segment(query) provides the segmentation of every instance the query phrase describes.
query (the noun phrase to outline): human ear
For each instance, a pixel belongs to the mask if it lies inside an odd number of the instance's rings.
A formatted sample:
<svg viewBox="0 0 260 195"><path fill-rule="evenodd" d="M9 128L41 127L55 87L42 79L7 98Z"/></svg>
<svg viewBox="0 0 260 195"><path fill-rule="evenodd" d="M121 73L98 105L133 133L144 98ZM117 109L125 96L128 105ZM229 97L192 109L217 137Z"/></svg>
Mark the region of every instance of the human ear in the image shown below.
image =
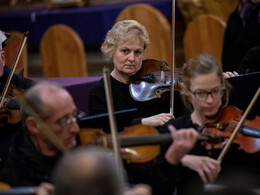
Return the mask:
<svg viewBox="0 0 260 195"><path fill-rule="evenodd" d="M182 84L181 86L181 90L183 95L188 96L188 90L186 86Z"/></svg>
<svg viewBox="0 0 260 195"><path fill-rule="evenodd" d="M33 135L39 134L40 131L39 126L36 122L34 118L30 116L26 118L25 123L26 126L29 132Z"/></svg>

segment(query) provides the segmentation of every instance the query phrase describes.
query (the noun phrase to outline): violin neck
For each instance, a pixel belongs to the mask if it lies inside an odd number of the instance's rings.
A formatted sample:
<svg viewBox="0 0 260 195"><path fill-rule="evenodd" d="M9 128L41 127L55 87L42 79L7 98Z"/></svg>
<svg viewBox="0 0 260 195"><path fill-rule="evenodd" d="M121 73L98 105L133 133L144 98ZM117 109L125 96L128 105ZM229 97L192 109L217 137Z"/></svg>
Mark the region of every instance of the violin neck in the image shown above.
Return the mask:
<svg viewBox="0 0 260 195"><path fill-rule="evenodd" d="M121 137L120 140L120 146L123 147L127 147L143 145L159 144L172 141L170 134L162 134L158 135L150 136L126 137Z"/></svg>

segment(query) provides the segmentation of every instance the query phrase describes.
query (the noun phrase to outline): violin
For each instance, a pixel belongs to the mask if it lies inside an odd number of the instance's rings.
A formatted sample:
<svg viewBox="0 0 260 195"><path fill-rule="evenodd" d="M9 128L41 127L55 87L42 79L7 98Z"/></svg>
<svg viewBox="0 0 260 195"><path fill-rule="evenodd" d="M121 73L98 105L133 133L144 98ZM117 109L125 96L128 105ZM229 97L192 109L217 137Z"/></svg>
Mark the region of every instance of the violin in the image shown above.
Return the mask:
<svg viewBox="0 0 260 195"><path fill-rule="evenodd" d="M17 103L16 98L18 96L23 95L25 94L25 90L17 88L17 87L11 84L10 83L6 97L4 98L3 105L0 109L0 127L2 127L6 126L7 123L14 124L20 121L20 105Z"/></svg>
<svg viewBox="0 0 260 195"><path fill-rule="evenodd" d="M10 190L11 188L12 187L8 184L0 181L0 190Z"/></svg>
<svg viewBox="0 0 260 195"><path fill-rule="evenodd" d="M141 69L134 75L130 77L130 85L129 87L130 93L133 99L140 102L144 102L153 100L170 94L171 86L171 69L167 64L166 62L152 59L145 59L147 60L143 60ZM179 86L180 69L176 69L174 73L174 89L179 91L180 87Z"/></svg>
<svg viewBox="0 0 260 195"><path fill-rule="evenodd" d="M14 63L10 72L7 80L5 84L4 88L0 97L0 107L1 111L0 112L1 115L0 120L0 125L1 127L5 126L7 122L11 122L14 123L18 122L17 119L17 114L13 116L16 116L16 117L11 117L11 112L9 112L6 105L8 105L6 102L7 99L5 99L9 97L6 96L13 97L14 97L15 92L14 87L10 84L15 70L20 57L23 49L27 40L28 36L28 32L27 32L23 34L23 37L19 46L16 57L14 61ZM16 94L18 94L18 90L16 88ZM9 100L9 104L11 100L9 98ZM13 100L12 102L14 102Z"/></svg>
<svg viewBox="0 0 260 195"><path fill-rule="evenodd" d="M153 127L141 125L136 125L131 127L126 127L122 132L118 133L120 148L121 157L128 163L143 163L151 161L159 154L160 150L160 145L150 145L155 144L154 139L158 133ZM111 134L105 133L101 129L89 128L84 128L86 129L81 129L80 134L80 140L82 145L87 145L92 144L107 148L112 148L112 141ZM167 139L170 141L171 139L168 135ZM158 143L160 142L158 139Z"/></svg>
<svg viewBox="0 0 260 195"><path fill-rule="evenodd" d="M150 126L142 125L133 125L135 126L125 127L118 135L121 157L128 163L146 163L151 161L155 159L160 152L160 144L170 142L172 141L171 135L167 133L159 134L155 128ZM103 132L101 128L82 128L80 131L80 140L82 145L87 145L92 144L111 149L112 147L112 141L111 134ZM212 142L212 138L200 135L198 139L204 142Z"/></svg>
<svg viewBox="0 0 260 195"><path fill-rule="evenodd" d="M209 150L218 149L222 149L227 142L241 118L243 112L237 108L233 106L228 106L221 109L218 116L214 122L208 123L205 125L206 127L203 133L211 137L219 138L223 140L223 142L217 144L215 143L210 143L205 146ZM239 149L244 151L247 153L255 153L260 151L260 117L258 116L253 120L245 120L243 126L239 130L234 139L233 142L239 145Z"/></svg>

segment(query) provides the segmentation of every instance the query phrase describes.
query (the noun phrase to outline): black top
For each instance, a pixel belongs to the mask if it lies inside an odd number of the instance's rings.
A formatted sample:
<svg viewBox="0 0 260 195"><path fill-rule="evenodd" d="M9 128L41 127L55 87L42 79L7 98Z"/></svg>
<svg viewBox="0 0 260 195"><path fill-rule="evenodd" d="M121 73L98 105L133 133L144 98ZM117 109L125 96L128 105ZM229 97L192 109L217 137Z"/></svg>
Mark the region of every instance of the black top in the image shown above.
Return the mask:
<svg viewBox="0 0 260 195"><path fill-rule="evenodd" d="M190 169L189 169L185 167L181 167L180 174L181 175L177 185L178 185L178 194L201 194L203 189L203 184L198 174ZM168 124L172 124L177 130L181 128L193 128L197 129L198 125L194 124L191 119L191 115L189 113L178 118L172 119L169 121L159 129L160 134L161 133L165 133L169 132L168 129ZM200 143L201 142L197 142L194 147L189 153L190 154L194 154L202 156L208 156L208 152L207 151ZM164 150L168 149L167 148L166 146Z"/></svg>
<svg viewBox="0 0 260 195"><path fill-rule="evenodd" d="M141 123L141 118L152 116L161 113L169 113L170 109L170 97L169 95L164 98L158 99L152 102L144 103L137 102L131 97L129 89L129 84L125 84L118 81L111 76L109 77L111 78L112 94L114 107L114 111L127 110L125 109L137 108L138 112L137 116L133 116L132 120L132 124L136 124ZM89 96L88 108L89 110L89 115L95 115L105 113L107 113L107 107L104 86L104 82L102 78L98 83L96 83L90 91ZM177 91L175 94L175 116L180 116L184 111L184 107L180 96Z"/></svg>
<svg viewBox="0 0 260 195"><path fill-rule="evenodd" d="M238 72L240 74L244 74L249 73L256 72L260 71L260 45L249 50L245 56L242 60L242 61L239 67Z"/></svg>
<svg viewBox="0 0 260 195"><path fill-rule="evenodd" d="M170 124L172 124L177 130L183 128L191 128L198 129L199 126L198 125L193 123L191 119L191 115L189 114L187 114L180 117L176 118L170 120L159 129L159 132L162 133L169 133L168 126ZM204 156L208 155L208 153L206 149L198 142L197 142L195 146L190 152L190 154L199 154Z"/></svg>
<svg viewBox="0 0 260 195"><path fill-rule="evenodd" d="M26 89L24 90L28 89L36 83L32 80L27 78L25 78L19 75L14 74L12 78L11 83L12 84L18 88L21 89ZM8 78L10 72L9 68L5 65L4 67L4 71L2 77L0 77L0 85L1 89L3 89L6 82Z"/></svg>
<svg viewBox="0 0 260 195"><path fill-rule="evenodd" d="M11 141L19 129L23 128L20 122L16 124L7 124L6 126L2 127L0 127L0 160L1 158L0 164L0 168L2 167L7 157ZM29 89L33 84L34 86L34 81L31 80L14 74L12 78L11 83L19 89ZM5 84L8 78L10 71L7 66L4 66L4 71L2 77L0 77L0 90L3 90ZM16 111L19 112L19 110Z"/></svg>
<svg viewBox="0 0 260 195"><path fill-rule="evenodd" d="M136 108L136 103L131 97L129 90L129 85L127 84L122 83L118 81L111 76L110 77L111 81L112 93L114 107L114 111L125 110L125 109ZM94 85L90 91L89 96L88 108L89 110L89 115L95 115L105 113L107 113L107 106L105 92L104 86L104 82L103 77L101 80ZM137 118L139 119L136 119L136 123L140 123L141 122L141 118Z"/></svg>
<svg viewBox="0 0 260 195"><path fill-rule="evenodd" d="M254 47L260 45L260 23L258 23L258 18L260 6L260 3L258 3L250 15L245 21L241 19L239 13L237 9L233 12L231 14L228 20L224 38L224 42L223 46L222 57L223 71L237 71L242 59L249 50Z"/></svg>
<svg viewBox="0 0 260 195"><path fill-rule="evenodd" d="M27 130L20 130L15 137L10 149L10 152L7 160L4 166L0 172L0 181L7 183L12 186L38 186L42 182L50 182L51 173L57 161L59 156L53 157L47 157L38 152L33 143Z"/></svg>

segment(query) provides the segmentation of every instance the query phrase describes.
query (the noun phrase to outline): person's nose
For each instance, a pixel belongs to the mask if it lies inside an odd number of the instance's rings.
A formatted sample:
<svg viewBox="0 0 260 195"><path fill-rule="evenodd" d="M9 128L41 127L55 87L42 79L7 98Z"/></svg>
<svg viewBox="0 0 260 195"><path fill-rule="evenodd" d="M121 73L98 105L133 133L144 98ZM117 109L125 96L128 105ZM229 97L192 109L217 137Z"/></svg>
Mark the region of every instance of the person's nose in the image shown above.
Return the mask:
<svg viewBox="0 0 260 195"><path fill-rule="evenodd" d="M128 57L129 62L130 61L134 61L135 57L134 52L131 52Z"/></svg>
<svg viewBox="0 0 260 195"><path fill-rule="evenodd" d="M214 100L214 99L211 93L207 95L206 102L209 103L213 102Z"/></svg>
<svg viewBox="0 0 260 195"><path fill-rule="evenodd" d="M78 124L77 121L72 121L70 125L70 132L74 133L78 133L80 129Z"/></svg>

